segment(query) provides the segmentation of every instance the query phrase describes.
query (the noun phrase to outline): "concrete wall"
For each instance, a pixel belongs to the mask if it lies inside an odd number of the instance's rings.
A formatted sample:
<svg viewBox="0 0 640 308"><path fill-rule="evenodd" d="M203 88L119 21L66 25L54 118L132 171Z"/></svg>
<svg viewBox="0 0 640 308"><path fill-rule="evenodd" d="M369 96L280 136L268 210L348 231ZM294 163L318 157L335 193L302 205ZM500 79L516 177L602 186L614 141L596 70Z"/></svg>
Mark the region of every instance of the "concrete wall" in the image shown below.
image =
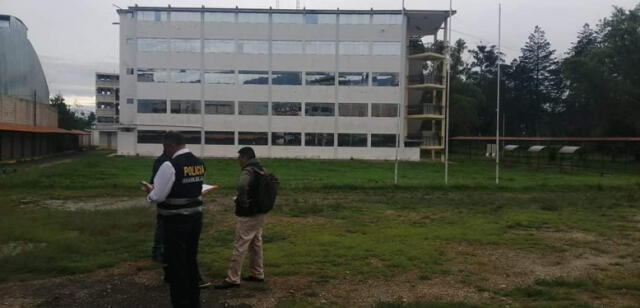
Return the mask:
<svg viewBox="0 0 640 308"><path fill-rule="evenodd" d="M58 126L57 112L53 107L43 104L7 96L0 96L0 122L6 123L28 125L54 128ZM34 115L34 105L37 108Z"/></svg>

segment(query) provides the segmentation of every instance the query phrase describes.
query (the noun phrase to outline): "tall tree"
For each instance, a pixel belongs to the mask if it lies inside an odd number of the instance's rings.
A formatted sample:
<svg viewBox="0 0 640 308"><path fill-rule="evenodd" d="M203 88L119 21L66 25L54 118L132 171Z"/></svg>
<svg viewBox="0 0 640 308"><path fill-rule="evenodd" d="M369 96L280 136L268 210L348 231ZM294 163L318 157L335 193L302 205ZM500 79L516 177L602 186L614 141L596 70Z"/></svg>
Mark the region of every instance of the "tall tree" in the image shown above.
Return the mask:
<svg viewBox="0 0 640 308"><path fill-rule="evenodd" d="M516 104L520 110L516 113L521 115L522 134L529 135L559 135L557 124L557 116L564 108L562 104L563 84L559 62L555 55L555 50L551 48L551 43L546 39L545 32L537 25L522 50L522 54L515 63L511 76L515 93L514 98L518 100L510 103Z"/></svg>

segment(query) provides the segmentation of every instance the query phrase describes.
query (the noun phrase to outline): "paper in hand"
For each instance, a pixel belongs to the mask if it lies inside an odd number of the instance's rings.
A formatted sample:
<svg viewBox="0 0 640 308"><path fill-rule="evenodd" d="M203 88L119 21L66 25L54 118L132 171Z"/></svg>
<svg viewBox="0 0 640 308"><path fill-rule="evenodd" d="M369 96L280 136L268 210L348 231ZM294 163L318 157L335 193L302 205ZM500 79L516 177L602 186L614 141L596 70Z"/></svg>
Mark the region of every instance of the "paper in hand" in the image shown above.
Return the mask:
<svg viewBox="0 0 640 308"><path fill-rule="evenodd" d="M215 189L217 189L221 186L217 184L209 185L207 184L203 184L201 194L203 194L203 195Z"/></svg>

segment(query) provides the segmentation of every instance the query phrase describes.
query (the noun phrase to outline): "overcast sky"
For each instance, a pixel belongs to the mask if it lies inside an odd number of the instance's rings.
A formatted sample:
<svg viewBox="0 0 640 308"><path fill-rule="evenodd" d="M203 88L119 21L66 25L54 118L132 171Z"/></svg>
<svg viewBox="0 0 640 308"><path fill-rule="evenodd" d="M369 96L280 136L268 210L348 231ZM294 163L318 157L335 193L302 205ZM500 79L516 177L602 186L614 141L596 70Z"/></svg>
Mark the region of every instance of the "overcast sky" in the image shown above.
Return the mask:
<svg viewBox="0 0 640 308"><path fill-rule="evenodd" d="M258 8L276 7L278 1L280 8L296 8L296 0L261 0L175 1L139 0L135 2L114 0L0 0L0 14L10 14L19 18L29 27L28 36L41 60L52 95L61 92L70 104L94 105L95 71L118 72L118 26L111 24L118 20L113 4L124 8L137 4L141 6L190 6ZM547 37L559 54L563 54L575 39L577 33L586 22L594 25L602 18L610 15L613 6L620 6L629 9L635 7L639 0L453 0L454 10L459 11L453 20L453 39L464 38L470 47L479 44L498 44L498 2L503 4L503 50L509 58L517 57L528 36L537 24L546 31ZM401 9L402 0L299 0L300 5L312 9L370 9ZM449 0L405 0L406 9L445 10L449 9Z"/></svg>

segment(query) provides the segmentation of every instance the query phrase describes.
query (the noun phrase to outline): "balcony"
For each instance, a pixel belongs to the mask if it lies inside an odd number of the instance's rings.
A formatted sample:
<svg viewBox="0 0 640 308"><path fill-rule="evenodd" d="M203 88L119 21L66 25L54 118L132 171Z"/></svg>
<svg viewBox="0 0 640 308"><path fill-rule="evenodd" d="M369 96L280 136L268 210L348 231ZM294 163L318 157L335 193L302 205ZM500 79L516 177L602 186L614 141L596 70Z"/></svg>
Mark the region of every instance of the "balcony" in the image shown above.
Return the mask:
<svg viewBox="0 0 640 308"><path fill-rule="evenodd" d="M408 89L439 89L441 90L446 88L444 85L443 75L438 73L432 72L427 72L422 74L410 75L408 77Z"/></svg>
<svg viewBox="0 0 640 308"><path fill-rule="evenodd" d="M103 101L116 101L116 97L115 93L108 94L104 93L96 93L96 100Z"/></svg>
<svg viewBox="0 0 640 308"><path fill-rule="evenodd" d="M114 88L118 88L119 86L119 81L117 80L96 80L96 87L105 87L110 88L108 87Z"/></svg>
<svg viewBox="0 0 640 308"><path fill-rule="evenodd" d="M115 116L116 114L116 109L114 108L97 108L95 114L96 112L96 116Z"/></svg>
<svg viewBox="0 0 640 308"><path fill-rule="evenodd" d="M411 57L426 54L432 54L440 58L444 59L445 46L444 42L439 40L433 43L425 43L421 41L423 40L417 39L411 39L409 42L408 51L409 57Z"/></svg>
<svg viewBox="0 0 640 308"><path fill-rule="evenodd" d="M411 105L407 106L407 119L444 119L443 105L431 104L420 104L418 105Z"/></svg>
<svg viewBox="0 0 640 308"><path fill-rule="evenodd" d="M442 138L438 136L407 136L405 139L405 147L419 147L424 150L441 150L445 148L442 142Z"/></svg>

